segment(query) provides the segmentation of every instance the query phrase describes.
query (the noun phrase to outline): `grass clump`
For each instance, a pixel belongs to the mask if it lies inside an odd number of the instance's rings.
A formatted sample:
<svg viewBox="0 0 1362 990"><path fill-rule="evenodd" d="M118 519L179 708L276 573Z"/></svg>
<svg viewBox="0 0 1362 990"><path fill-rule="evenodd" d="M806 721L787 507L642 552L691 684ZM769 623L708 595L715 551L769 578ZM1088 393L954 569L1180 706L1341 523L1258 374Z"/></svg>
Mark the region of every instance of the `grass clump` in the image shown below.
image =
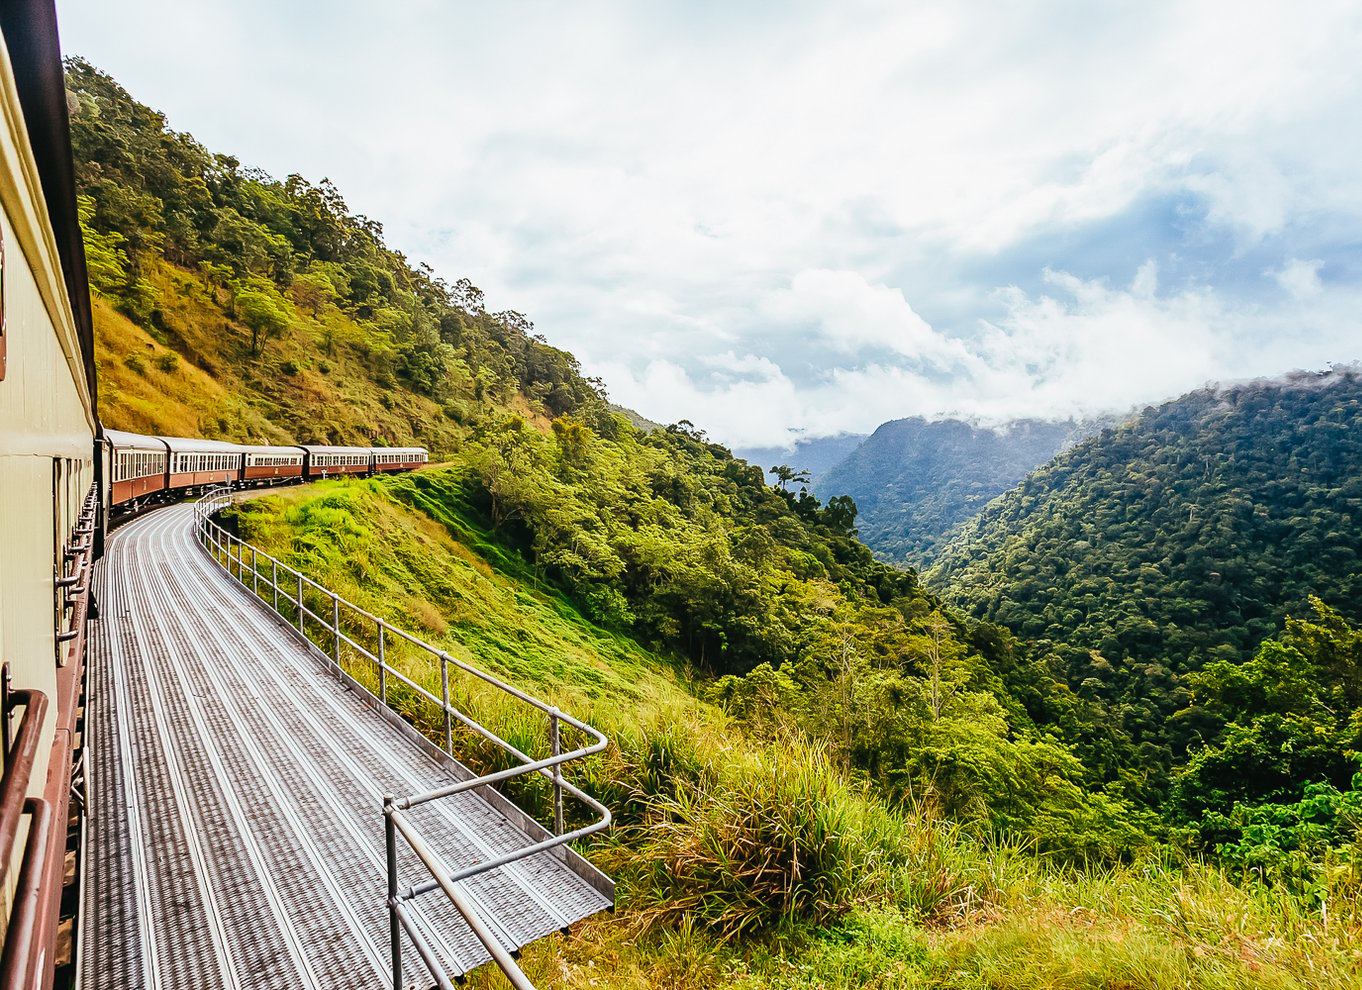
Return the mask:
<svg viewBox="0 0 1362 990"><path fill-rule="evenodd" d="M625 841L632 846L630 896L648 923L701 924L724 940L830 926L860 904L899 903L926 917L964 895L969 885L940 858L932 826L893 813L850 784L821 747L779 742L766 747L735 746L696 779L653 801L647 817Z"/></svg>

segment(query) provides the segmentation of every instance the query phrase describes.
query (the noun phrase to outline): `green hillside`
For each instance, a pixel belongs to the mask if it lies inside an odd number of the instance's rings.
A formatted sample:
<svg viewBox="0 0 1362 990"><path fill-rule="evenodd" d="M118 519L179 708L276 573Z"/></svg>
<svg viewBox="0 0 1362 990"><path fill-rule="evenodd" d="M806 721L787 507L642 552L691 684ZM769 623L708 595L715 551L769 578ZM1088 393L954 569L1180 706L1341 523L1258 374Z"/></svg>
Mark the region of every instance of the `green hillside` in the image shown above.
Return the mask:
<svg viewBox="0 0 1362 990"><path fill-rule="evenodd" d="M927 566L955 528L981 510L987 502L1008 489L1063 448L1100 429L1098 423L1031 420L1016 421L996 428L976 427L958 420L930 421L915 417L883 423L870 437L813 481L812 492L825 499L845 494L853 498L859 509L857 524L860 537L882 560L913 567Z"/></svg>

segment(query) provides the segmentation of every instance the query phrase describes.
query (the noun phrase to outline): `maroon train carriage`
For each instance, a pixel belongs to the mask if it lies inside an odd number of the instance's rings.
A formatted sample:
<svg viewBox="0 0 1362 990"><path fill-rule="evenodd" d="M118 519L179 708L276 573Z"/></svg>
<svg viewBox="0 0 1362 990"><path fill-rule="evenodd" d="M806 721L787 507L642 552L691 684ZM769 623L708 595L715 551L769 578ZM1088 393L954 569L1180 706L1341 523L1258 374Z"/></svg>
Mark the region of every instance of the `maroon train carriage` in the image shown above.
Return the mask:
<svg viewBox="0 0 1362 990"><path fill-rule="evenodd" d="M241 445L219 441L178 438L163 438L170 453L169 488L194 488L240 482L242 475L242 462L247 448Z"/></svg>
<svg viewBox="0 0 1362 990"><path fill-rule="evenodd" d="M301 478L304 470L305 451L299 446L275 446L247 445L242 448L244 452L244 479L247 483L256 485L282 483Z"/></svg>
<svg viewBox="0 0 1362 990"><path fill-rule="evenodd" d="M312 479L345 474L366 474L372 471L372 449L364 447L302 445L302 449L307 451L306 477Z"/></svg>
<svg viewBox="0 0 1362 990"><path fill-rule="evenodd" d="M168 449L165 439L106 429L103 433L103 443L108 453L108 475L111 479L109 505L116 506L165 490L167 485Z"/></svg>
<svg viewBox="0 0 1362 990"><path fill-rule="evenodd" d="M375 472L414 470L428 463L428 451L422 447L397 447L393 448L373 448Z"/></svg>

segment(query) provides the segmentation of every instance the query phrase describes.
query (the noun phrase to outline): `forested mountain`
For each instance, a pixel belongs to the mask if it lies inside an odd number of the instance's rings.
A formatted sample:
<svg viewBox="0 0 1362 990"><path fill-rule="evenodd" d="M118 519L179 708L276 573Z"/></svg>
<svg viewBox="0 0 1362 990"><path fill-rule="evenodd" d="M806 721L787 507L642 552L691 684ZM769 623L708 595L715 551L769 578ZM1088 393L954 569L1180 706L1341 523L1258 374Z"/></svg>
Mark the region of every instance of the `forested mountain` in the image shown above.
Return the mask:
<svg viewBox="0 0 1362 990"><path fill-rule="evenodd" d="M76 177L98 328L101 411L106 425L134 430L238 439L292 439L321 442L398 442L420 438L439 453L449 449L480 407L514 404L552 417L603 403L597 384L584 380L572 355L549 346L521 313L487 311L482 292L465 278L449 283L384 245L381 223L350 213L339 191L325 179L315 185L295 174L280 181L169 129L163 116L135 100L111 78L79 59L70 59L67 72Z"/></svg>
<svg viewBox="0 0 1362 990"><path fill-rule="evenodd" d="M418 506L439 519L464 518L512 572L564 594L584 618L690 669L699 691L714 691L741 721L824 737L835 724L838 758L896 793L925 789L961 817L1003 824L1064 848L1129 842L1110 803L1083 790L1091 775L1069 751L1037 728L1000 673L1009 657L988 635L976 635L917 586L916 575L878 563L854 535L855 505L768 486L762 473L683 423L660 429L611 410L597 383L583 379L572 356L548 346L520 313L488 313L477 288L462 280L450 285L385 246L378 223L349 214L337 189L292 176L282 183L201 146L92 67L74 60L68 66L75 144L95 299L104 420L108 426L230 438L429 443L452 466L433 488L418 485ZM320 555L325 533L306 543Z"/></svg>
<svg viewBox="0 0 1362 990"><path fill-rule="evenodd" d="M857 523L860 538L883 560L914 567L927 566L953 529L1065 447L1101 428L1097 422L1020 420L994 428L972 426L959 420L930 421L915 417L886 422L844 458L813 480L812 491L823 499L848 494L859 507Z"/></svg>
<svg viewBox="0 0 1362 990"><path fill-rule="evenodd" d="M1210 659L1244 660L1291 615L1307 614L1314 593L1352 619L1362 618L1359 523L1362 519L1362 377L1355 366L1329 372L1202 390L1146 411L1127 426L1106 430L1046 465L964 527L940 555L931 582L969 613L1027 636L1065 641L1095 650L1108 661L1162 663L1177 671L1197 669Z"/></svg>

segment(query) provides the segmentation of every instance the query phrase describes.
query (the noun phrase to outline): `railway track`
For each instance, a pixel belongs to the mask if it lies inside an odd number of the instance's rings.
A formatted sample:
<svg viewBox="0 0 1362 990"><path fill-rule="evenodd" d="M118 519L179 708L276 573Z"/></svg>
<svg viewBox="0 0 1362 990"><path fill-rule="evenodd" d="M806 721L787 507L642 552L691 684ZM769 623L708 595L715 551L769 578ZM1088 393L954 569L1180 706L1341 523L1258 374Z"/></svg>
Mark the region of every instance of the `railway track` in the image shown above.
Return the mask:
<svg viewBox="0 0 1362 990"><path fill-rule="evenodd" d="M391 986L381 796L432 790L458 779L328 675L313 653L220 570L193 541L193 508L187 505L158 510L114 533L97 575L96 594L102 614L94 639L87 709L92 764L88 769L89 827L81 974L95 986L162 988ZM460 887L504 946L513 950L611 905L609 899L547 852L462 881ZM470 791L410 812L445 862L456 868L486 860L534 841L478 796ZM446 900L411 902L419 927L451 973L465 973L488 960L488 953ZM409 883L423 872L405 849L401 872ZM412 958L403 982L430 981Z"/></svg>

